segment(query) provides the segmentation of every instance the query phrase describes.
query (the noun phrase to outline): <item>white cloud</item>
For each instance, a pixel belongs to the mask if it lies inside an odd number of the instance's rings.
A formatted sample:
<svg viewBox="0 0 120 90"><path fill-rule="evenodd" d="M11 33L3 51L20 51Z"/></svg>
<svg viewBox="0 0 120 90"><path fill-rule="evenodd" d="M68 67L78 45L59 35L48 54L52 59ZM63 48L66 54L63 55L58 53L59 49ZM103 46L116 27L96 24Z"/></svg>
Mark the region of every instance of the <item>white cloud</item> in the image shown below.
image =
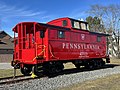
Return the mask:
<svg viewBox="0 0 120 90"><path fill-rule="evenodd" d="M4 30L10 34L11 35L13 35L12 29L14 26L15 25L19 22L26 21L40 21L40 19L44 20L48 19L46 20L49 20L51 15L49 16L46 11L35 10L35 8L33 11L33 7L31 10L30 7L25 7L21 6L23 7L18 6L14 6L14 5L11 6L4 3L1 3L0 1L0 29Z"/></svg>
<svg viewBox="0 0 120 90"><path fill-rule="evenodd" d="M35 11L25 8L21 8L19 9L18 7L14 6L9 6L4 4L0 4L0 17L13 17L18 16L22 16L26 17L24 16L31 17L43 14L47 13L44 11Z"/></svg>

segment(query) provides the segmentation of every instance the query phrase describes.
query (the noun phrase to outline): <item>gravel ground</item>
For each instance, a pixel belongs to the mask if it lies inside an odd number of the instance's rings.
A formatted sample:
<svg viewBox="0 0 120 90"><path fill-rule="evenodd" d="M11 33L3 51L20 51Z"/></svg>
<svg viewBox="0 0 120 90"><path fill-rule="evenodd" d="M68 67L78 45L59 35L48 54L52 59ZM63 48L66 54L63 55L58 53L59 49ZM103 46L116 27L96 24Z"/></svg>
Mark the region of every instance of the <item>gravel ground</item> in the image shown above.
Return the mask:
<svg viewBox="0 0 120 90"><path fill-rule="evenodd" d="M100 78L114 74L119 74L120 72L120 66L116 66L112 68L110 68L102 69L90 71L80 72L72 74L61 75L51 78L44 78L32 80L25 82L26 81L18 83L17 84L5 85L0 86L0 90L55 90L61 87L64 87L72 84L76 84L87 80L93 80L99 78Z"/></svg>
<svg viewBox="0 0 120 90"><path fill-rule="evenodd" d="M0 63L0 69L12 69L13 67L12 68L11 63Z"/></svg>

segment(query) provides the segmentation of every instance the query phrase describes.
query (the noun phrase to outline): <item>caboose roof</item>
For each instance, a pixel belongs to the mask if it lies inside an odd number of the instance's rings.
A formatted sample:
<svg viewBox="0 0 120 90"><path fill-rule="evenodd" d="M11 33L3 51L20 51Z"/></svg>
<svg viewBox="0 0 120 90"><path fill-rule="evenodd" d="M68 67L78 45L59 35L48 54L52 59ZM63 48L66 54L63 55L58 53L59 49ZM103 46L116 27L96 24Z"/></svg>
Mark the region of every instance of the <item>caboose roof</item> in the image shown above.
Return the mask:
<svg viewBox="0 0 120 90"><path fill-rule="evenodd" d="M8 34L4 31L0 31L0 49L13 49L13 38Z"/></svg>
<svg viewBox="0 0 120 90"><path fill-rule="evenodd" d="M75 19L71 18L68 18L68 19L80 22L87 23L88 25L88 22Z"/></svg>
<svg viewBox="0 0 120 90"><path fill-rule="evenodd" d="M70 28L63 27L52 25L40 23L38 23L38 24L43 26L47 28L49 27L50 28L55 28L62 29L65 30L63 29L70 30ZM96 34L102 36L111 36L109 34L99 33L100 32L95 32L87 31L91 34ZM80 21L83 22L85 21ZM85 23L87 23L86 21ZM77 20L76 19L76 21L77 21ZM78 19L78 21L79 21L79 20Z"/></svg>
<svg viewBox="0 0 120 90"><path fill-rule="evenodd" d="M52 28L64 30L71 30L71 28L64 27L48 24L50 23L44 24L45 23L32 22L20 22L22 23L18 23L13 29L14 32L14 28L17 28L17 25L24 24L26 24L31 23L36 24L44 28ZM96 34L102 36L111 36L108 34L100 33L96 32L92 32L87 30L85 30L91 34ZM86 23L88 22L76 20L71 18L65 17L68 19L77 21ZM64 18L58 18L61 19L66 19ZM15 32L17 32L16 30ZM54 20L53 19L53 21L54 21Z"/></svg>
<svg viewBox="0 0 120 90"><path fill-rule="evenodd" d="M30 23L40 25L41 27L46 28L55 28L65 30L70 30L70 28L67 28L58 26L47 24L35 22L20 22L22 23L18 23L13 29L14 32L16 32L18 31L15 31L15 27L16 29L18 25L23 24L30 24L28 23L32 24Z"/></svg>
<svg viewBox="0 0 120 90"><path fill-rule="evenodd" d="M63 29L67 30L70 30L70 28L63 27L52 25L48 24L38 23L40 26L48 28L53 28L62 29L65 30Z"/></svg>
<svg viewBox="0 0 120 90"><path fill-rule="evenodd" d="M84 21L83 21L75 19L68 17L65 17L56 19L53 20L48 22L48 23L53 22L58 20L62 20L67 19L76 21L86 23L88 22Z"/></svg>
<svg viewBox="0 0 120 90"><path fill-rule="evenodd" d="M95 34L102 36L110 36L112 35L102 33L94 32L89 31L91 35L92 34L94 34L97 35Z"/></svg>

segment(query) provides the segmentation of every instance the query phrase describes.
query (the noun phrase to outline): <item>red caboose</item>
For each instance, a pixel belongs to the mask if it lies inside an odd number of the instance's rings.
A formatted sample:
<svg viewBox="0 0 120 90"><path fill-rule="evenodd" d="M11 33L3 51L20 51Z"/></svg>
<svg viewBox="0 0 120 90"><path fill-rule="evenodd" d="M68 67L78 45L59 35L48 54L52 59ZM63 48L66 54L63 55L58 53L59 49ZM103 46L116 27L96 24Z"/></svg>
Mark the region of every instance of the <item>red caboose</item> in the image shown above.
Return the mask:
<svg viewBox="0 0 120 90"><path fill-rule="evenodd" d="M61 18L49 22L46 24L34 22L23 22L18 24L13 28L14 34L14 58L12 62L12 66L16 68L20 68L22 73L25 75L29 75L32 70L38 76L39 76L44 72L48 74L51 73L55 73L60 71L64 69L63 63L70 62L72 62L78 69L81 66L90 67L88 68L98 67L103 65L106 63L101 59L105 58L108 63L109 59L107 51L107 39L106 37L110 35L100 33L92 32L89 31L88 24L87 22L77 20L69 18Z"/></svg>

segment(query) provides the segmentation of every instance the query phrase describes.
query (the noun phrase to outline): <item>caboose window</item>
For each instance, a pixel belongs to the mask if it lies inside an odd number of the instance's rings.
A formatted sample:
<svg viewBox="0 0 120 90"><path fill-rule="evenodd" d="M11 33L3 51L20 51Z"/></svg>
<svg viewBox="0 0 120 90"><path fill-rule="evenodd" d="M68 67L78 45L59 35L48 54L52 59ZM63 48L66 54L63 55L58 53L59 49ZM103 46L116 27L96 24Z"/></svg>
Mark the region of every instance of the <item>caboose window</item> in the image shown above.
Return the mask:
<svg viewBox="0 0 120 90"><path fill-rule="evenodd" d="M97 36L97 42L101 42L101 36Z"/></svg>
<svg viewBox="0 0 120 90"><path fill-rule="evenodd" d="M64 20L63 19L62 26L67 26L67 22L68 21Z"/></svg>
<svg viewBox="0 0 120 90"><path fill-rule="evenodd" d="M78 21L71 21L73 29L74 28L80 29L80 26Z"/></svg>
<svg viewBox="0 0 120 90"><path fill-rule="evenodd" d="M85 23L81 23L81 29L86 30L87 28L86 24Z"/></svg>
<svg viewBox="0 0 120 90"><path fill-rule="evenodd" d="M79 22L75 21L74 22L74 28L80 29L80 27Z"/></svg>
<svg viewBox="0 0 120 90"><path fill-rule="evenodd" d="M40 38L44 38L45 37L45 33L42 29L40 32Z"/></svg>
<svg viewBox="0 0 120 90"><path fill-rule="evenodd" d="M58 37L61 38L65 38L65 32L63 31L58 31Z"/></svg>
<svg viewBox="0 0 120 90"><path fill-rule="evenodd" d="M71 20L71 24L73 28L85 30L89 30L89 27L87 22L75 20Z"/></svg>

